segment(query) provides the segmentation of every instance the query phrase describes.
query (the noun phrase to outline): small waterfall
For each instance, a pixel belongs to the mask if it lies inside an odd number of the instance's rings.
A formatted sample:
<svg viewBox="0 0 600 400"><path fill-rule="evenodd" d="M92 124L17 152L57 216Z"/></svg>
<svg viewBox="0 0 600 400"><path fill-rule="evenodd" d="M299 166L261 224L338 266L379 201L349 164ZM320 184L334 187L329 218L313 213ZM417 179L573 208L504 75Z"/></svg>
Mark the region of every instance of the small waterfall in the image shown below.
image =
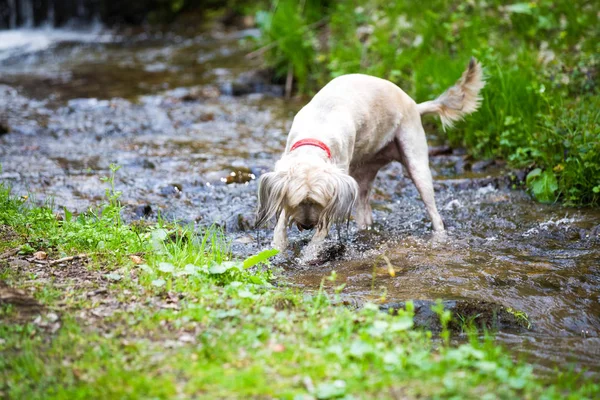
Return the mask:
<svg viewBox="0 0 600 400"><path fill-rule="evenodd" d="M54 1L52 0L48 0L47 20L46 24L50 27L54 27L55 25L55 8Z"/></svg>
<svg viewBox="0 0 600 400"><path fill-rule="evenodd" d="M9 29L15 29L17 26L17 12L16 3L15 5L16 0L8 0L9 20Z"/></svg>
<svg viewBox="0 0 600 400"><path fill-rule="evenodd" d="M22 26L26 28L30 28L34 26L34 17L33 0L20 0L20 10L22 22Z"/></svg>
<svg viewBox="0 0 600 400"><path fill-rule="evenodd" d="M86 9L85 0L77 0L77 16L80 17L85 17L86 15Z"/></svg>
<svg viewBox="0 0 600 400"><path fill-rule="evenodd" d="M67 25L74 21L79 25L88 24L99 18L98 14L101 2L97 0L0 0L0 29L32 28L41 26L52 27L57 27Z"/></svg>

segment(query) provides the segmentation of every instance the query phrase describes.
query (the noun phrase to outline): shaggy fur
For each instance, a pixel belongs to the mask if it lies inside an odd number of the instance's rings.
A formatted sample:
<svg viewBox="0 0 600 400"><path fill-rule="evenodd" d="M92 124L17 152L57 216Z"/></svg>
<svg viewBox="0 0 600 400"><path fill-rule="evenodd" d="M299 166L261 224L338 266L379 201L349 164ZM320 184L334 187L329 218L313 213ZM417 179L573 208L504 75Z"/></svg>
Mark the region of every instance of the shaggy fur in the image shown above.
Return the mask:
<svg viewBox="0 0 600 400"><path fill-rule="evenodd" d="M315 258L332 224L348 220L353 208L357 209L354 217L361 229L372 225L372 213L369 200L373 182L379 169L394 160L402 163L419 191L436 232L443 232L444 226L435 204L431 174L429 167L427 142L421 122L421 115L434 113L440 116L444 127L451 127L454 122L477 109L481 100L479 93L484 86L481 65L472 58L467 69L455 84L435 100L417 104L397 86L387 80L360 74L345 75L334 79L321 90L294 118L283 156L276 164L274 171L263 175L259 182L257 226L274 217L278 218L272 246L281 250L287 247L287 230L294 222L301 230L316 228L316 232L304 253L305 260ZM309 138L318 139L331 149L331 160L324 150L314 146L305 146L289 151L296 141Z"/></svg>

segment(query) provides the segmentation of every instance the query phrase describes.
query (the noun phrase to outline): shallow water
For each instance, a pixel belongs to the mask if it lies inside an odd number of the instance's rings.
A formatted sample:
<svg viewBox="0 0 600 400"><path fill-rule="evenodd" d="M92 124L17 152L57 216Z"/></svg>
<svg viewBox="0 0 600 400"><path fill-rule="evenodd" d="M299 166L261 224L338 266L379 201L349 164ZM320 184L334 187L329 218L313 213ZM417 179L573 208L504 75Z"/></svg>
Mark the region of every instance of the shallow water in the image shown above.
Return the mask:
<svg viewBox="0 0 600 400"><path fill-rule="evenodd" d="M302 106L302 100L289 101L264 93L278 91L260 80L244 81L244 73L261 65L244 57L250 48L239 42L241 37L255 32L217 32L192 35L99 32L99 40L55 40L42 49L0 54L0 113L0 121L8 126L10 133L0 136L1 179L11 184L17 194L32 194L39 202L52 199L54 207L80 211L102 202L105 187L99 178L108 175L111 162L121 166L116 180L129 219L164 217L205 226L216 222L227 231L235 253L243 257L267 245L272 233L269 229L253 230L257 177L271 168L281 152L294 113ZM541 366L566 368L570 363L600 374L600 209L576 209L534 203L524 192L509 190L512 185L501 165L469 169L469 160L459 152L432 157L437 201L448 230L448 241L433 243L427 215L414 187L399 165L390 165L378 175L374 197L375 229L358 233L353 225L332 237L327 259L319 266L299 266L295 261L311 233L291 232L292 249L275 261L289 283L305 290L315 290L334 269L338 274L337 284L346 283L342 296L345 302L358 305L365 301L395 302L432 299L483 301L527 313L531 329L501 330L497 339ZM243 96L228 96L237 91L241 81ZM387 257L395 272L393 277L383 256ZM430 141L437 141L432 130Z"/></svg>

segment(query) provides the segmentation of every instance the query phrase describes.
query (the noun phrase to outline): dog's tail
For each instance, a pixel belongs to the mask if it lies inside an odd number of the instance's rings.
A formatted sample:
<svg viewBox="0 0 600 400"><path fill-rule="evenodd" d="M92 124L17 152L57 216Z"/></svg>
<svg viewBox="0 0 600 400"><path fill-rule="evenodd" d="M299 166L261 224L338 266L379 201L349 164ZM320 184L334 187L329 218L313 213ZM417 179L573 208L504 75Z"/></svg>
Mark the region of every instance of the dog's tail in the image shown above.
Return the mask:
<svg viewBox="0 0 600 400"><path fill-rule="evenodd" d="M472 113L477 110L482 99L479 93L485 84L483 76L481 64L472 56L467 69L456 83L435 100L421 103L416 106L421 115L428 114L439 114L444 128L453 126L455 121L459 121L466 115Z"/></svg>

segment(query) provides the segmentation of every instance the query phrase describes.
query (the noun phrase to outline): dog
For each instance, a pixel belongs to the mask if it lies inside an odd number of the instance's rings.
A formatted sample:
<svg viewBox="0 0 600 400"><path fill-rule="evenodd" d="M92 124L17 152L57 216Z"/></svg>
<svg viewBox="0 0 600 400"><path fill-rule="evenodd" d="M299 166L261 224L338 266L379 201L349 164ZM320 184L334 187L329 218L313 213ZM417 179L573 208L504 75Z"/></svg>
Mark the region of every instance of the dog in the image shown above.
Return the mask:
<svg viewBox="0 0 600 400"><path fill-rule="evenodd" d="M376 77L360 74L343 75L332 80L317 93L309 103L298 112L293 121L283 156L276 164L273 172L264 173L259 180L257 227L273 218L277 218L272 246L282 251L288 247L287 230L294 222L301 231L316 228L316 232L305 250L303 259L315 259L333 223L349 222L352 210L356 208L355 219L360 229L369 228L373 223L370 195L374 180L379 170L394 160L402 163L419 192L429 216L435 233L444 233L444 225L436 206L429 162L427 141L421 121L421 115L439 114L444 130L479 108L482 98L479 93L485 84L481 64L472 57L467 68L457 82L436 99L418 104L394 83Z"/></svg>

